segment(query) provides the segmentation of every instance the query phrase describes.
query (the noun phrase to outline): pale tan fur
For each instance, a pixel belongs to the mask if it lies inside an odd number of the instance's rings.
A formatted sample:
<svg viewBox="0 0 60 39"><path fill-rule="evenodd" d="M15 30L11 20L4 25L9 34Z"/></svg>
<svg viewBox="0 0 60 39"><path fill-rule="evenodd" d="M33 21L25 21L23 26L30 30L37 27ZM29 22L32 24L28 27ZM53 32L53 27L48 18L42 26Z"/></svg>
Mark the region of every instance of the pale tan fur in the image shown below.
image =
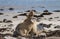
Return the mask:
<svg viewBox="0 0 60 39"><path fill-rule="evenodd" d="M29 33L32 30L33 33L36 33L38 35L38 32L37 32L37 25L36 25L36 21L35 22L33 22L31 20L34 15L34 14L32 10L24 21L24 22L17 25L17 27L16 27L16 31L19 35L21 35L21 36L30 36ZM33 30L32 29L33 29Z"/></svg>

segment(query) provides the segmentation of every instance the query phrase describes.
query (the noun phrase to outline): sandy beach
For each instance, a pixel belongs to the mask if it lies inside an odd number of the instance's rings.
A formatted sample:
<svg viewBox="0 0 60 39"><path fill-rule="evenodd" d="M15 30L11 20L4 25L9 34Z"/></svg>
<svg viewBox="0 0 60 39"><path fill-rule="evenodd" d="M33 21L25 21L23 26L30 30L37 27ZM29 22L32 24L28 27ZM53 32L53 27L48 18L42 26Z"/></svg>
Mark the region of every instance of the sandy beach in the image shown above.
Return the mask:
<svg viewBox="0 0 60 39"><path fill-rule="evenodd" d="M29 38L29 39L60 39L59 35L60 36L60 34L57 34L56 31L60 31L60 12L50 12L50 13L53 13L51 15L49 13L47 14L47 13L43 14L44 12L34 12L34 13L36 16L35 17L37 21L37 27L38 27L38 31L43 30L45 31L44 34L43 33L41 34L43 38L40 37L37 37L37 38ZM26 13L28 15L29 12L20 12L18 13L18 12L0 12L0 34L2 34L5 39L8 39L9 38L9 39L18 39L18 38L12 37L13 33L14 32L16 27L16 28L19 23L22 23L26 19L26 15L24 13ZM21 37L21 39L26 39L27 38ZM39 17L39 15L41 15L42 13L43 17L42 17L41 16ZM50 34L53 34L50 36ZM46 38L44 37L47 36ZM49 25L50 27L48 27ZM57 27L56 29L55 27ZM56 35L54 33L56 33ZM55 37L53 37L54 35ZM52 24L50 25L50 24ZM58 32L58 33L60 33ZM49 36L49 37L48 37ZM51 36L52 36L52 37ZM19 39L20 39L20 38Z"/></svg>

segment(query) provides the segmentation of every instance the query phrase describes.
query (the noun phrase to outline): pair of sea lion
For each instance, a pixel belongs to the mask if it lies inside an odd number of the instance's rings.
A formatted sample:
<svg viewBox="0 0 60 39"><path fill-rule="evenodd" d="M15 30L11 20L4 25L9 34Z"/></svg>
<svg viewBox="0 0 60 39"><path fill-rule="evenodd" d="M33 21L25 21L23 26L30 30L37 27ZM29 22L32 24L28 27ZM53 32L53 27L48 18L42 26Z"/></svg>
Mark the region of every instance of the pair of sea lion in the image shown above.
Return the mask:
<svg viewBox="0 0 60 39"><path fill-rule="evenodd" d="M32 10L27 16L27 17L22 23L18 24L15 30L15 33L18 33L15 35L19 34L17 35L24 36L30 36L30 34L28 34L32 32L31 31L37 35L38 35L36 23L36 19L35 21L30 20L34 17L34 12Z"/></svg>

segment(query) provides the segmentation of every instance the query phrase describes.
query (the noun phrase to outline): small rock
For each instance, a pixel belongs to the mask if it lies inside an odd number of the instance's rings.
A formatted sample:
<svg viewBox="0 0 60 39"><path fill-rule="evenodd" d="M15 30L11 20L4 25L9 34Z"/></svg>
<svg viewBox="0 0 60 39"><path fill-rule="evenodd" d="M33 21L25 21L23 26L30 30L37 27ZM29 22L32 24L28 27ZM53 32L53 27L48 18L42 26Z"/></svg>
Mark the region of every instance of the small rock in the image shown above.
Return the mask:
<svg viewBox="0 0 60 39"><path fill-rule="evenodd" d="M17 18L17 16L13 16L13 18Z"/></svg>
<svg viewBox="0 0 60 39"><path fill-rule="evenodd" d="M52 12L60 12L60 10L55 10Z"/></svg>
<svg viewBox="0 0 60 39"><path fill-rule="evenodd" d="M7 20L8 19L3 19L3 22L6 22Z"/></svg>
<svg viewBox="0 0 60 39"><path fill-rule="evenodd" d="M27 13L22 13L24 14L20 14L17 16L27 16Z"/></svg>
<svg viewBox="0 0 60 39"><path fill-rule="evenodd" d="M3 15L3 13L0 13L0 15Z"/></svg>
<svg viewBox="0 0 60 39"><path fill-rule="evenodd" d="M6 23L12 23L12 21L11 20L7 20Z"/></svg>

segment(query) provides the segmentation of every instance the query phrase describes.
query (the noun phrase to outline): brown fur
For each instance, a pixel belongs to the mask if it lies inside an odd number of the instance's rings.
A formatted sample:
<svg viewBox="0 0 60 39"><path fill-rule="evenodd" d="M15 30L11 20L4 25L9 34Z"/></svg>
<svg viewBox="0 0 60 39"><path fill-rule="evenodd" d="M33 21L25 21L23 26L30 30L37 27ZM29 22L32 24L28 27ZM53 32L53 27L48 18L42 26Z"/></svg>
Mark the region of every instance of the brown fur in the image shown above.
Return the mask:
<svg viewBox="0 0 60 39"><path fill-rule="evenodd" d="M31 11L27 17L27 19L25 19L23 23L18 24L17 28L16 26L16 31L19 35L24 36L29 36L29 32L30 32L34 25L34 24L31 20L31 19L33 16L34 15L32 11Z"/></svg>

